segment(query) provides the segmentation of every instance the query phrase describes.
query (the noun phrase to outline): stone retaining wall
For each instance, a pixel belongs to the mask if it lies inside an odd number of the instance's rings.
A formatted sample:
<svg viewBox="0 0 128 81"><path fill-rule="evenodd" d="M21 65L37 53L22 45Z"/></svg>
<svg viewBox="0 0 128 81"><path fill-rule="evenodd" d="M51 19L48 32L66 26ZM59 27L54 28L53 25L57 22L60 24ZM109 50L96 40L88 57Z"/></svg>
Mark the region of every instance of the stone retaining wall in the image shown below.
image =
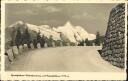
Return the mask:
<svg viewBox="0 0 128 81"><path fill-rule="evenodd" d="M102 54L101 55L105 60L110 62L111 64L120 68L124 68L125 66L125 4L120 4L118 5L114 8L111 10L108 23L107 30L105 35L104 42L102 50Z"/></svg>
<svg viewBox="0 0 128 81"><path fill-rule="evenodd" d="M27 44L22 45L24 46L20 45L18 49L17 46L12 46L11 48L7 49L6 48L5 55L5 67L8 68L9 66L10 65L19 57L24 54L26 53L24 52L27 52L29 50L35 49L34 48L33 44L31 44L31 48L28 48ZM40 48L40 44L39 43L37 47Z"/></svg>

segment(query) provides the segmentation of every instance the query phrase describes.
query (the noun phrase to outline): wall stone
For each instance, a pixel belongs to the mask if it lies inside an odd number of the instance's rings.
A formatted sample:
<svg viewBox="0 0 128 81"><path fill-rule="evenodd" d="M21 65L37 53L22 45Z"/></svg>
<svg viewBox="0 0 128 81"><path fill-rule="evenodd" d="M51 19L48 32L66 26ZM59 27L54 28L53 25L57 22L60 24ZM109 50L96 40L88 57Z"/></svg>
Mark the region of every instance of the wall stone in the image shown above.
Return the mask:
<svg viewBox="0 0 128 81"><path fill-rule="evenodd" d="M41 47L40 43L37 43L37 48L41 48Z"/></svg>
<svg viewBox="0 0 128 81"><path fill-rule="evenodd" d="M25 44L23 45L24 51L28 51L28 47L27 44Z"/></svg>
<svg viewBox="0 0 128 81"><path fill-rule="evenodd" d="M10 63L9 59L7 55L5 55L5 67L9 67Z"/></svg>
<svg viewBox="0 0 128 81"><path fill-rule="evenodd" d="M34 46L32 42L30 45L31 49L34 49Z"/></svg>
<svg viewBox="0 0 128 81"><path fill-rule="evenodd" d="M12 49L14 55L16 58L19 54L19 51L17 47L18 46L13 46Z"/></svg>
<svg viewBox="0 0 128 81"><path fill-rule="evenodd" d="M23 46L21 44L19 47L19 54L23 54Z"/></svg>
<svg viewBox="0 0 128 81"><path fill-rule="evenodd" d="M111 10L110 14L107 28L104 40L103 49L102 47L102 52L101 56L107 61L109 61L112 65L122 68L126 67L125 66L125 6L124 4L120 4L118 5L114 8Z"/></svg>
<svg viewBox="0 0 128 81"><path fill-rule="evenodd" d="M8 49L6 52L8 55L10 61L13 61L14 59L14 55L12 49Z"/></svg>

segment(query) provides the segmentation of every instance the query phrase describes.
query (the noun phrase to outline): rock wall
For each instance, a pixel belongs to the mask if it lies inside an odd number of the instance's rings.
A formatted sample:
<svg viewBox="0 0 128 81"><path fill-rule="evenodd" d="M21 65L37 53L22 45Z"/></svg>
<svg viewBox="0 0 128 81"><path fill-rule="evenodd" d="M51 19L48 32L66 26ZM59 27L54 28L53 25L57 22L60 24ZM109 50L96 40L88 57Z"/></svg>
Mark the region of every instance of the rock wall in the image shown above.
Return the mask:
<svg viewBox="0 0 128 81"><path fill-rule="evenodd" d="M41 48L40 45L41 47L40 42L38 45L37 43L37 48L34 48L34 46L31 42L30 47L29 49L27 45L27 44L22 45L24 46L20 45L18 49L17 46L12 46L11 48L7 49L5 49L5 68L7 68L15 61L17 60L15 59L21 59L22 55L26 54L24 53L30 50Z"/></svg>
<svg viewBox="0 0 128 81"><path fill-rule="evenodd" d="M125 66L125 4L120 4L118 5L114 8L111 10L110 14L107 28L104 40L103 48L102 49L102 53L101 55L105 60L110 62L111 64L120 68L124 68Z"/></svg>

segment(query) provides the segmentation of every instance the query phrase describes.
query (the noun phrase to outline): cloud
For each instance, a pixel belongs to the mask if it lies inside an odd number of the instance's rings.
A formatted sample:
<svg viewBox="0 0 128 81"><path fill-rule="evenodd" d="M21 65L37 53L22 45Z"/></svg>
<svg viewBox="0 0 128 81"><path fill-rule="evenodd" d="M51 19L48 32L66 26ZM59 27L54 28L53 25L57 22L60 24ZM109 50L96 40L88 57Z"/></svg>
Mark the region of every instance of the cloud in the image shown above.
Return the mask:
<svg viewBox="0 0 128 81"><path fill-rule="evenodd" d="M72 18L79 19L80 19L83 18L81 19L85 18L93 20L96 18L94 16L85 12L85 13L80 14L76 14L72 16Z"/></svg>
<svg viewBox="0 0 128 81"><path fill-rule="evenodd" d="M106 15L101 12L93 14L90 14L86 12L85 12L81 14L76 14L72 16L72 18L79 19L83 19L84 18L92 20L96 20L103 21L107 20L106 17Z"/></svg>
<svg viewBox="0 0 128 81"><path fill-rule="evenodd" d="M72 18L79 19L81 18L81 15L73 15Z"/></svg>
<svg viewBox="0 0 128 81"><path fill-rule="evenodd" d="M35 4L31 5L34 6L36 8L42 8L43 7L42 4Z"/></svg>
<svg viewBox="0 0 128 81"><path fill-rule="evenodd" d="M94 20L96 18L92 15L87 13L83 13L82 16L83 16L90 19Z"/></svg>
<svg viewBox="0 0 128 81"><path fill-rule="evenodd" d="M48 6L44 8L44 10L50 13L57 12L61 11L62 10L54 6Z"/></svg>
<svg viewBox="0 0 128 81"><path fill-rule="evenodd" d="M27 15L25 14L32 15L37 15L37 13L35 11L28 9L24 10L21 10L14 13L14 14L23 15Z"/></svg>
<svg viewBox="0 0 128 81"><path fill-rule="evenodd" d="M41 24L42 22L46 24L51 23L58 23L60 21L54 20L43 20L45 21L40 21Z"/></svg>

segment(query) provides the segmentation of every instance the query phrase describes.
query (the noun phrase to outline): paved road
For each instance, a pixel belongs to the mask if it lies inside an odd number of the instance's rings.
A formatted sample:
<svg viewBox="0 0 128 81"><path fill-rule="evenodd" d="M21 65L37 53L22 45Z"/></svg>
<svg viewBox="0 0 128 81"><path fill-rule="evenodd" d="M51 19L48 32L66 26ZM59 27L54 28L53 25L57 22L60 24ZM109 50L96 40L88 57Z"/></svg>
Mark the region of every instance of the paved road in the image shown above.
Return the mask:
<svg viewBox="0 0 128 81"><path fill-rule="evenodd" d="M25 53L25 55L20 56L20 58L16 61L7 69L5 70L16 71L41 71L52 72L56 71L63 72L69 71L67 72L110 72L115 71L120 72L124 71L120 69L114 66L113 66L107 62L102 59L98 53L97 49L101 49L101 47L96 47L92 46L88 47L84 46L86 47L66 47L48 48L44 48L28 51L30 52Z"/></svg>

